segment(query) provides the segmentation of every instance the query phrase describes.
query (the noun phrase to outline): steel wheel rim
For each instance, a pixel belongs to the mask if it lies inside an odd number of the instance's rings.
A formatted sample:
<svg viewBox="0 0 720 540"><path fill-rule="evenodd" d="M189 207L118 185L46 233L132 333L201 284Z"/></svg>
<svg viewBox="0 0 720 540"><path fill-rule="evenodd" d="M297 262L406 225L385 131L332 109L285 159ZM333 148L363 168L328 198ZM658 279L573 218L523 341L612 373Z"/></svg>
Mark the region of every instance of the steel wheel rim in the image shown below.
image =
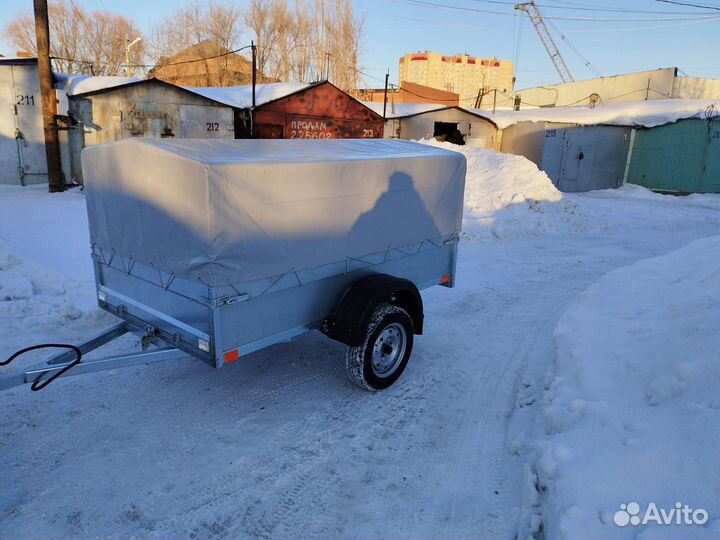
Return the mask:
<svg viewBox="0 0 720 540"><path fill-rule="evenodd" d="M407 342L407 336L405 328L400 323L391 323L379 334L373 346L371 363L373 371L378 377L387 377L394 373L400 365L405 354Z"/></svg>

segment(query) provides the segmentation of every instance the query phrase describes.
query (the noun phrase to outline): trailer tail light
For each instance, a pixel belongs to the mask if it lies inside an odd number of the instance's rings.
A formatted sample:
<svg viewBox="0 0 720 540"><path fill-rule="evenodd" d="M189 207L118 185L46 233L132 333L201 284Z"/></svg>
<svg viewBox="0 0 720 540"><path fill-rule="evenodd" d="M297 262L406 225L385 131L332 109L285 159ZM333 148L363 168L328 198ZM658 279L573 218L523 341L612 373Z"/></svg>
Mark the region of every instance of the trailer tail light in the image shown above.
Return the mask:
<svg viewBox="0 0 720 540"><path fill-rule="evenodd" d="M445 285L450 283L451 276L449 275L451 274L444 274L441 279L440 284Z"/></svg>
<svg viewBox="0 0 720 540"><path fill-rule="evenodd" d="M239 353L237 349L233 349L224 353L224 361L227 365L227 363L231 363L238 360L239 358Z"/></svg>

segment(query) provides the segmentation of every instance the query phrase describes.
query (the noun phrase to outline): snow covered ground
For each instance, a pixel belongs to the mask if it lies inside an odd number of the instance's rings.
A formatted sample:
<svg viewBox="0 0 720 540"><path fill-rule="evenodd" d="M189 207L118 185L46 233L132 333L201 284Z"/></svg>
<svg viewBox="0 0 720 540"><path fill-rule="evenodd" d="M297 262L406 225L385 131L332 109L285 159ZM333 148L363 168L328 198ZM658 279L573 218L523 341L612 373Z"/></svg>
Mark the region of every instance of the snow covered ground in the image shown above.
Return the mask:
<svg viewBox="0 0 720 540"><path fill-rule="evenodd" d="M563 472L563 454L551 450L567 443L547 436L537 448L535 425L546 425L553 403L545 404L543 378L556 361L555 326L561 343L575 297L609 271L678 249L694 240L719 234L720 197L706 196L675 198L632 189L561 196L534 166L522 158L465 148L469 161L464 235L455 289L432 288L426 292L426 334L417 339L411 364L393 388L376 394L359 391L344 376L343 347L315 333L263 350L224 370L213 370L196 361L178 361L59 380L37 394L24 387L0 393L0 538L169 538L464 538L512 539L540 516L548 518L547 529L574 531L583 518L596 527L599 509L611 516L619 503L652 496L665 504L665 495L713 510L699 488L692 497L663 490L656 495L650 482L625 492L627 470L605 469L606 499L577 497L579 520L565 504L575 494L551 479L537 460L547 448ZM82 192L47 195L38 188L1 188L0 199L0 359L22 346L51 340L76 341L91 336L112 320L92 307L93 289ZM709 402L690 399L710 358L663 359L653 376L669 365L684 392L655 406L658 411L674 400L685 400L674 421L697 406L704 418L715 413ZM615 393L602 399L630 414L628 438L652 443L652 419L644 425L639 403L615 404ZM625 331L644 325L643 311L625 299L637 289L625 284L615 297L627 310L629 329L615 322L612 328ZM543 472L542 508L528 508L528 481L532 465ZM586 427L571 422L561 410L557 415L558 437ZM701 265L697 247L690 254L679 280ZM612 360L618 370L644 366L630 355ZM668 396L674 381L659 381L657 396ZM566 479L592 478L589 472L570 468ZM598 420L590 403L579 403L590 423ZM136 345L127 340L109 347L112 354ZM648 269L618 277L624 282L650 272L652 263ZM698 300L678 304L678 310L704 305ZM640 388L622 371L629 392ZM631 298L650 302L648 289ZM690 437L699 424L693 421L682 437ZM569 384L559 399L571 396L576 387ZM667 289L673 279L653 277ZM709 271L693 275L717 281ZM665 442L681 441L668 431ZM600 371L599 385L612 374ZM556 368L568 365L561 353ZM668 307L667 318L682 316ZM577 301L595 297L592 289ZM609 445L618 431L608 430ZM645 354L638 344L634 356Z"/></svg>
<svg viewBox="0 0 720 540"><path fill-rule="evenodd" d="M586 538L636 538L646 540L680 538L707 539L720 537L720 479L717 474L717 451L720 447L720 399L718 395L720 334L720 235L694 242L674 252L610 272L579 296L561 319L556 329L557 359L551 386L542 412L545 436L539 446L536 466L544 526L548 538L580 540ZM700 513L681 515L676 504Z"/></svg>

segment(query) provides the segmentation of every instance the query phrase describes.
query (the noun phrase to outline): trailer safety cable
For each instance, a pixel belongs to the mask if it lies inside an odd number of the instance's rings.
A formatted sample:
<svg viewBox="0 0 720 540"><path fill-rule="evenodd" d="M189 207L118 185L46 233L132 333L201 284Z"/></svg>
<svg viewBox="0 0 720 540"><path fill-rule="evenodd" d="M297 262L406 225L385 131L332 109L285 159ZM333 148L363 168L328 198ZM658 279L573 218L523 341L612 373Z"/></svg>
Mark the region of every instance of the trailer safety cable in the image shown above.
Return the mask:
<svg viewBox="0 0 720 540"><path fill-rule="evenodd" d="M64 367L48 378L42 381L41 380L45 372L39 374L33 382L31 386L31 391L38 391L43 389L56 379L68 371L76 366L81 362L82 352L77 346L66 344L39 344L22 349L16 352L4 361L0 361L0 366L4 366L8 365L18 357L28 352L41 349L50 348L62 348L71 350L76 354L76 359L69 363Z"/></svg>

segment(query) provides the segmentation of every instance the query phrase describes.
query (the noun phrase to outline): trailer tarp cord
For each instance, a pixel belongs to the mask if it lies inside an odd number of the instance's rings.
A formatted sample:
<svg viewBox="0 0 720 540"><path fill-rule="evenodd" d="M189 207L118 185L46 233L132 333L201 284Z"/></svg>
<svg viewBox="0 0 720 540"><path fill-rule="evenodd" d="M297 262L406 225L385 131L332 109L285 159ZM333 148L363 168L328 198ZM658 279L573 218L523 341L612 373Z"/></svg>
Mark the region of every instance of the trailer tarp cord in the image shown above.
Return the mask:
<svg viewBox="0 0 720 540"><path fill-rule="evenodd" d="M5 361L0 361L0 366L4 366L8 365L17 358L26 353L36 350L48 348L63 348L71 350L75 353L76 357L74 360L45 380L41 380L44 374L42 373L34 380L31 386L31 391L38 391L43 389L56 379L64 374L76 366L81 362L82 354L80 348L74 345L64 344L39 344L19 350L12 355Z"/></svg>

